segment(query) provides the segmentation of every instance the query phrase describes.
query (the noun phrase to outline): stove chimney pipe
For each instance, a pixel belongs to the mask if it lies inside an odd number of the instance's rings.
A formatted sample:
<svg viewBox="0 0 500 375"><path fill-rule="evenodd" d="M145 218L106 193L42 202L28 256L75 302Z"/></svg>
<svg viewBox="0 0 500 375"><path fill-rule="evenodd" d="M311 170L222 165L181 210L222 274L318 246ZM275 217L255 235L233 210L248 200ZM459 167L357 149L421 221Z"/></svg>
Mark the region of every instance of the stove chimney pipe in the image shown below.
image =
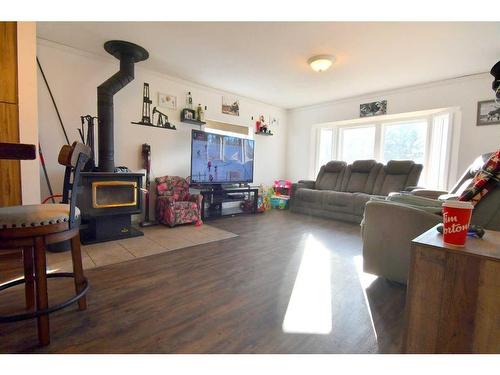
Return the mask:
<svg viewBox="0 0 500 375"><path fill-rule="evenodd" d="M97 170L101 172L114 172L115 168L114 159L114 119L113 96L126 85L134 79L134 64L147 59L150 55L145 49L135 44L124 41L113 40L104 43L104 49L115 57L120 61L120 70L102 84L97 89L98 134L98 147L99 165Z"/></svg>

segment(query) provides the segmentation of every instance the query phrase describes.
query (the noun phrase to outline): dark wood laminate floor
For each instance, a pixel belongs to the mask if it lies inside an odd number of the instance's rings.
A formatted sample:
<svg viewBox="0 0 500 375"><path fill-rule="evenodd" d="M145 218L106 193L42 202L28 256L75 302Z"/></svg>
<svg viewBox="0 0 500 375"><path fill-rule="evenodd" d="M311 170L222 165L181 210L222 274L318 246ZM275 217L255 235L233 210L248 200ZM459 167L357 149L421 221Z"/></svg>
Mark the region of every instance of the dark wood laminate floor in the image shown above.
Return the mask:
<svg viewBox="0 0 500 375"><path fill-rule="evenodd" d="M88 296L88 310L79 313L75 306L51 315L51 345L44 348L37 347L36 322L30 321L0 325L0 352L86 353L398 353L401 346L405 288L376 278L365 290L361 284L367 285L366 275L359 273L361 242L358 225L293 214L287 211L273 211L262 215L243 216L212 221L211 225L236 233L238 237L94 269L87 271L91 287ZM3 291L0 295L0 314L22 306L23 290ZM64 280L49 281L49 295L54 302L68 296L73 290L71 283Z"/></svg>

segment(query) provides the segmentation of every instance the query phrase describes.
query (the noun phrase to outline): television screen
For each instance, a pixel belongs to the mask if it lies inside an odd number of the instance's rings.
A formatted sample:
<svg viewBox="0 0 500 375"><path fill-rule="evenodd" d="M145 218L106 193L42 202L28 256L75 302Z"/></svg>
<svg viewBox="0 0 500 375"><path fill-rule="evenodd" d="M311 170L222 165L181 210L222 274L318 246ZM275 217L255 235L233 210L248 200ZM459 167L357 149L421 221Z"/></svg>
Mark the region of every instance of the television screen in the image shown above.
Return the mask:
<svg viewBox="0 0 500 375"><path fill-rule="evenodd" d="M247 183L253 181L254 141L241 138L192 130L191 157L191 183L201 184Z"/></svg>

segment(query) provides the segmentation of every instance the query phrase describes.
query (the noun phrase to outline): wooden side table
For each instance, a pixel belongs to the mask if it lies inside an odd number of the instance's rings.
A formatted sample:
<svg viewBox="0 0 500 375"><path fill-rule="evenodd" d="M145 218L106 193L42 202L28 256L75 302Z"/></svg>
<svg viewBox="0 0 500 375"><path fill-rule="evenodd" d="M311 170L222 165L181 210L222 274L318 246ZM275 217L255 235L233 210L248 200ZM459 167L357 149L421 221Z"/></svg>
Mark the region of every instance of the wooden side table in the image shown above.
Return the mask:
<svg viewBox="0 0 500 375"><path fill-rule="evenodd" d="M461 248L445 245L435 226L412 241L411 263L407 295L407 327L404 351L408 353L500 353L500 232L487 231L482 239L468 238L465 247Z"/></svg>

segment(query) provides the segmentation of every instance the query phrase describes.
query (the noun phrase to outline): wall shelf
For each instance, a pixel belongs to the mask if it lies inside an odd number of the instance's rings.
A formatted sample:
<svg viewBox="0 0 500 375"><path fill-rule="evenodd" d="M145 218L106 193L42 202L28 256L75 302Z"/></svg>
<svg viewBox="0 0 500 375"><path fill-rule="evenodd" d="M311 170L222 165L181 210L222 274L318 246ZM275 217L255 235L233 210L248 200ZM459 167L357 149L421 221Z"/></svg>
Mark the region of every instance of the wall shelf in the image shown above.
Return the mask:
<svg viewBox="0 0 500 375"><path fill-rule="evenodd" d="M269 136L273 136L274 134L275 133L265 132L255 132L256 135Z"/></svg>
<svg viewBox="0 0 500 375"><path fill-rule="evenodd" d="M171 130L177 130L177 128L173 125L166 127L168 126L157 126L153 124L150 124L142 122L130 122L133 124L145 126L162 129Z"/></svg>
<svg viewBox="0 0 500 375"><path fill-rule="evenodd" d="M181 118L181 122L190 124L195 125L202 126L206 124L206 122L195 120L189 119L185 119Z"/></svg>

